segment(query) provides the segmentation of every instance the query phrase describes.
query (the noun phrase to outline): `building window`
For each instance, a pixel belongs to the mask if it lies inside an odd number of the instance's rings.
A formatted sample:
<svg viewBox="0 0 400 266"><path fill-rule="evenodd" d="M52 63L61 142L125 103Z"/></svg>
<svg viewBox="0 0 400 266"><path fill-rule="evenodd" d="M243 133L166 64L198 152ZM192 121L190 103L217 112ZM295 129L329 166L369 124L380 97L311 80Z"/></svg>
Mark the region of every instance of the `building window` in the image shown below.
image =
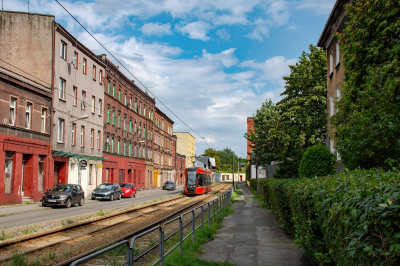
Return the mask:
<svg viewBox="0 0 400 266"><path fill-rule="evenodd" d="M111 94L111 84L109 81L108 86L108 94Z"/></svg>
<svg viewBox="0 0 400 266"><path fill-rule="evenodd" d="M17 99L13 97L11 97L10 100L10 109L9 120L9 124L13 126L15 125L16 111L17 103Z"/></svg>
<svg viewBox="0 0 400 266"><path fill-rule="evenodd" d="M144 109L143 114L145 118L146 116L146 107L144 107Z"/></svg>
<svg viewBox="0 0 400 266"><path fill-rule="evenodd" d="M61 41L61 49L60 53L61 51L60 55L62 59L63 58L65 61L67 58L67 44L65 42Z"/></svg>
<svg viewBox="0 0 400 266"><path fill-rule="evenodd" d="M65 100L65 95L66 81L64 79L60 78L59 96L59 99Z"/></svg>
<svg viewBox="0 0 400 266"><path fill-rule="evenodd" d="M141 116L142 112L142 107L140 102L139 107L139 113Z"/></svg>
<svg viewBox="0 0 400 266"><path fill-rule="evenodd" d="M106 141L106 151L109 152L110 140L109 136L107 136Z"/></svg>
<svg viewBox="0 0 400 266"><path fill-rule="evenodd" d="M329 72L330 70L329 74L330 73L329 75L332 75L333 73L333 51L331 51L329 58Z"/></svg>
<svg viewBox="0 0 400 266"><path fill-rule="evenodd" d="M78 54L75 50L74 53L74 58L73 63L76 69L78 69Z"/></svg>
<svg viewBox="0 0 400 266"><path fill-rule="evenodd" d="M101 116L102 114L102 99L99 99L99 107L98 105L99 110L98 115Z"/></svg>
<svg viewBox="0 0 400 266"><path fill-rule="evenodd" d="M145 127L143 127L143 137L145 140L146 131Z"/></svg>
<svg viewBox="0 0 400 266"><path fill-rule="evenodd" d="M117 147L117 153L120 154L120 140L118 140Z"/></svg>
<svg viewBox="0 0 400 266"><path fill-rule="evenodd" d="M98 131L97 140L97 149L100 149L101 141L101 131Z"/></svg>
<svg viewBox="0 0 400 266"><path fill-rule="evenodd" d="M129 131L131 134L132 132L132 120L130 120Z"/></svg>
<svg viewBox="0 0 400 266"><path fill-rule="evenodd" d="M141 134L141 125L139 125L139 132L138 133L140 137Z"/></svg>
<svg viewBox="0 0 400 266"><path fill-rule="evenodd" d="M103 78L103 70L99 70L99 83L102 84L103 84L103 80L102 82Z"/></svg>
<svg viewBox="0 0 400 266"><path fill-rule="evenodd" d="M112 118L112 124L114 127L115 123L115 112L113 109Z"/></svg>
<svg viewBox="0 0 400 266"><path fill-rule="evenodd" d="M121 116L119 113L118 120L118 128L121 128Z"/></svg>
<svg viewBox="0 0 400 266"><path fill-rule="evenodd" d="M127 118L125 116L124 121L124 130L126 131L127 122Z"/></svg>
<svg viewBox="0 0 400 266"><path fill-rule="evenodd" d="M97 81L96 80L96 67L97 66L93 65L93 80Z"/></svg>
<svg viewBox="0 0 400 266"><path fill-rule="evenodd" d="M330 96L330 116L334 115L334 103L333 96Z"/></svg>
<svg viewBox="0 0 400 266"><path fill-rule="evenodd" d="M114 153L114 138L112 138L112 141L111 146L112 144L111 149L112 153Z"/></svg>
<svg viewBox="0 0 400 266"><path fill-rule="evenodd" d="M138 156L137 155L136 151L137 149L136 144L134 147L134 157Z"/></svg>
<svg viewBox="0 0 400 266"><path fill-rule="evenodd" d="M92 96L91 111L94 115L95 112L95 96Z"/></svg>
<svg viewBox="0 0 400 266"><path fill-rule="evenodd" d="M138 112L138 108L137 101L135 101L135 112L137 113Z"/></svg>
<svg viewBox="0 0 400 266"><path fill-rule="evenodd" d="M77 106L77 97L78 91L77 87L73 86L73 105L76 106Z"/></svg>
<svg viewBox="0 0 400 266"><path fill-rule="evenodd" d="M113 84L113 95L115 98L115 84Z"/></svg>
<svg viewBox="0 0 400 266"><path fill-rule="evenodd" d="M65 120L60 118L58 120L58 136L57 141L61 143L65 142L64 141L64 134Z"/></svg>
<svg viewBox="0 0 400 266"><path fill-rule="evenodd" d="M145 149L144 147L142 153L143 151L143 158L145 158Z"/></svg>
<svg viewBox="0 0 400 266"><path fill-rule="evenodd" d="M91 144L91 148L94 149L94 129L91 129L91 141L90 139Z"/></svg>
<svg viewBox="0 0 400 266"><path fill-rule="evenodd" d="M130 98L129 108L132 109L132 98Z"/></svg>
<svg viewBox="0 0 400 266"><path fill-rule="evenodd" d="M87 75L87 61L84 57L83 60L83 74Z"/></svg>
<svg viewBox="0 0 400 266"><path fill-rule="evenodd" d="M135 134L137 131L137 124L135 120Z"/></svg>
<svg viewBox="0 0 400 266"><path fill-rule="evenodd" d="M121 89L119 89L118 95L119 99L118 97L119 101L121 101Z"/></svg>
<svg viewBox="0 0 400 266"><path fill-rule="evenodd" d="M46 126L47 114L47 110L46 108L42 108L41 123L41 131L42 133L46 133Z"/></svg>
<svg viewBox="0 0 400 266"><path fill-rule="evenodd" d="M85 139L85 126L81 126L80 142L81 147L84 147L85 145L84 141Z"/></svg>
<svg viewBox="0 0 400 266"><path fill-rule="evenodd" d="M129 156L130 158L132 154L131 151L132 145L130 142L129 147L129 152L128 150L129 154Z"/></svg>
<svg viewBox="0 0 400 266"><path fill-rule="evenodd" d="M107 108L107 123L110 123L110 108Z"/></svg>
<svg viewBox="0 0 400 266"><path fill-rule="evenodd" d="M124 150L124 156L126 156L126 142L124 142L124 148L123 146Z"/></svg>
<svg viewBox="0 0 400 266"><path fill-rule="evenodd" d="M76 123L73 123L72 126L72 131L71 140L71 144L75 146L76 144Z"/></svg>
<svg viewBox="0 0 400 266"><path fill-rule="evenodd" d="M86 91L82 91L82 99L81 108L85 110L86 108Z"/></svg>
<svg viewBox="0 0 400 266"><path fill-rule="evenodd" d="M336 67L340 62L340 54L339 47L339 43L336 43Z"/></svg>

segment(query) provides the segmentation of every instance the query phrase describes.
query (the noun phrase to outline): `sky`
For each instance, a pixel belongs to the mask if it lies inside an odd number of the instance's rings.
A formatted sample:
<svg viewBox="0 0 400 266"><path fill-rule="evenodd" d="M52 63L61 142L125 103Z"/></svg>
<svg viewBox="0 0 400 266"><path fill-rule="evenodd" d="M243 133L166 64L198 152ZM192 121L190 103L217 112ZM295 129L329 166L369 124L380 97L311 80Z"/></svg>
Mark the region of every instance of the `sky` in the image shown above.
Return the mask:
<svg viewBox="0 0 400 266"><path fill-rule="evenodd" d="M221 150L229 146L239 157L246 157L246 140L244 136L247 130L247 117L253 116L262 103L269 99L276 103L281 99L285 84L282 77L291 74L288 65L295 64L303 51L307 51L310 44L316 44L336 0L299 0L295 1L273 0L78 0L58 1L74 16L142 83L157 97L156 106L174 121L174 132L190 132L196 139L196 154L201 155L208 147ZM56 21L96 54L109 54L54 0L30 0L29 12L54 15ZM3 0L3 10L28 12L28 0ZM122 70L129 78L133 79L130 74ZM136 82L144 91L143 86Z"/></svg>

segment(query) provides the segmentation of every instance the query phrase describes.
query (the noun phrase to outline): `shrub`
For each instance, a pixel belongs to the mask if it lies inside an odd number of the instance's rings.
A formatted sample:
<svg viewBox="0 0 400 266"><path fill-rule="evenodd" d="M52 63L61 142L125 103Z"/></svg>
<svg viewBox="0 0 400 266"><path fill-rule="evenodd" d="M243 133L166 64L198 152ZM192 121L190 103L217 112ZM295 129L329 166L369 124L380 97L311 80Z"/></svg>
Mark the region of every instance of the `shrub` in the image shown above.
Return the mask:
<svg viewBox="0 0 400 266"><path fill-rule="evenodd" d="M388 172L373 169L365 170L344 171L339 175L316 178L287 180L280 180L266 179L260 182L260 186L269 206L283 224L287 231L294 235L296 243L304 250L306 255L315 263L321 265L400 265L400 233L399 222L400 202L399 171Z"/></svg>
<svg viewBox="0 0 400 266"><path fill-rule="evenodd" d="M300 162L300 159L296 158L292 160L288 159L285 159L277 165L279 166L279 167L274 174L273 177L279 179L299 178L298 171L299 166Z"/></svg>
<svg viewBox="0 0 400 266"><path fill-rule="evenodd" d="M257 191L257 179L253 178L251 178L250 181L250 187L256 189Z"/></svg>
<svg viewBox="0 0 400 266"><path fill-rule="evenodd" d="M299 169L298 167L299 176L303 178L319 176L326 176L334 173L336 164L336 159L335 155L330 152L325 146L321 145L316 145L308 148L304 153L302 158L300 162Z"/></svg>

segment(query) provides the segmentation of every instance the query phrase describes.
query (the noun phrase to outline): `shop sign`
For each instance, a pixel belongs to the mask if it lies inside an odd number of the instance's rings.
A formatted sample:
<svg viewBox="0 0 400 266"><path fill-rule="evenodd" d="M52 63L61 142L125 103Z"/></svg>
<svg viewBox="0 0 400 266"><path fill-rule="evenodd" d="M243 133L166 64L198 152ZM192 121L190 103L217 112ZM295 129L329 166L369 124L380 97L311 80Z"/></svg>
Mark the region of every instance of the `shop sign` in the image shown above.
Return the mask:
<svg viewBox="0 0 400 266"><path fill-rule="evenodd" d="M96 165L98 168L102 168L103 166L103 164L98 164Z"/></svg>
<svg viewBox="0 0 400 266"><path fill-rule="evenodd" d="M87 166L87 160L81 160L80 159L79 164L81 170L85 170Z"/></svg>

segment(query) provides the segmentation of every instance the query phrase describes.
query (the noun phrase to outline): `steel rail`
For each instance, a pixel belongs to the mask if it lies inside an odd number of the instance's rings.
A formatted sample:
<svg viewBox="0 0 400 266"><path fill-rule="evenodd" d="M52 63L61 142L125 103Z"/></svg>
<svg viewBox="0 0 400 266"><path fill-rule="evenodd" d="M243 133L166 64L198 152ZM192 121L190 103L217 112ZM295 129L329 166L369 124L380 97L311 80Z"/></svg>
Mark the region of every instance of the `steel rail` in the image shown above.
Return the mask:
<svg viewBox="0 0 400 266"><path fill-rule="evenodd" d="M150 228L159 224L163 222L173 216L188 209L202 201L206 200L207 198L211 197L215 194L219 193L221 190L225 190L222 188L216 191L212 191L212 194L208 195L208 196L193 203L169 214L158 220L151 223L146 226L129 233L122 236L109 241L108 243L102 245L92 249L84 252L74 257L69 258L69 259L54 265L55 266L63 266L68 265L74 261L75 261L99 250L107 247L111 244L109 243L114 243L144 232ZM220 184L225 187L226 185Z"/></svg>

